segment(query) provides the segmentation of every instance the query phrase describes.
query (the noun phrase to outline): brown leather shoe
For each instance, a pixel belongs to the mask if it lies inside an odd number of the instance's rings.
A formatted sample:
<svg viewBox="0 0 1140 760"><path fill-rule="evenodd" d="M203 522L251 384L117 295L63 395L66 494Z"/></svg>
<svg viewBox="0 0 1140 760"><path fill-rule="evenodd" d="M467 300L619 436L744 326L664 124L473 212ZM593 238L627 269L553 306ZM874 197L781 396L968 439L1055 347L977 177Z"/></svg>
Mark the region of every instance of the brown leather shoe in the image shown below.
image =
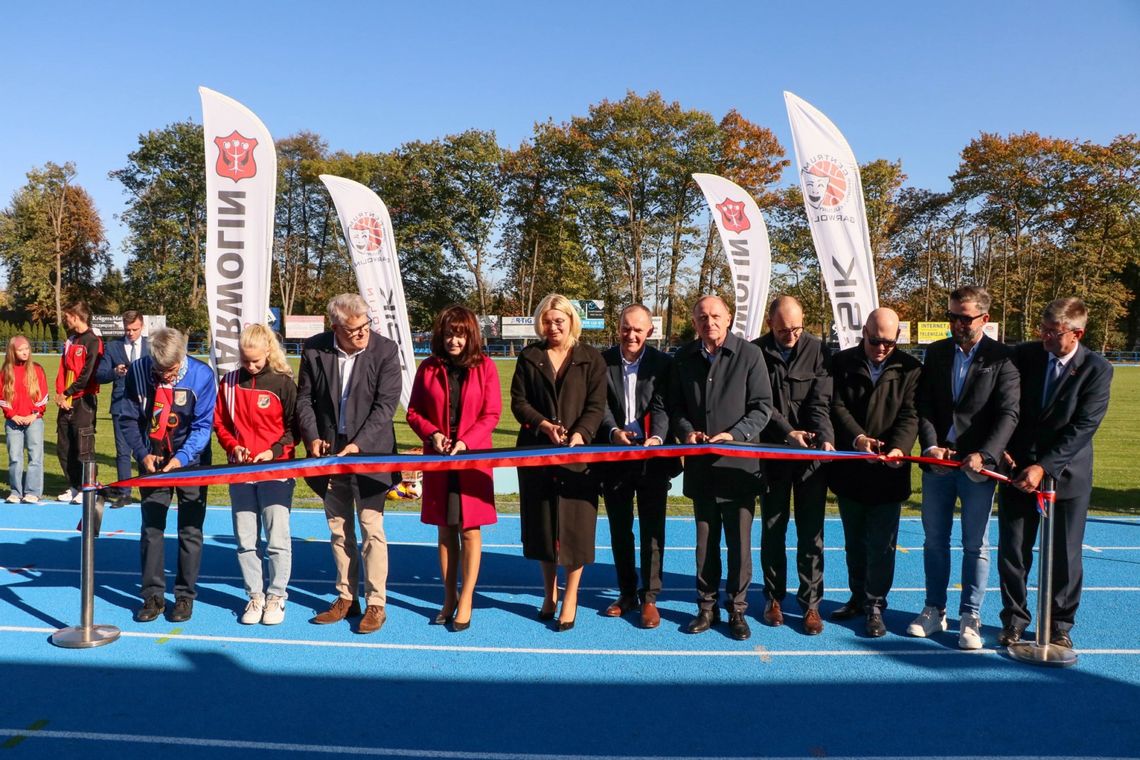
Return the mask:
<svg viewBox="0 0 1140 760"><path fill-rule="evenodd" d="M651 629L659 627L661 618L655 603L651 602L644 602L641 607L641 626L647 629Z"/></svg>
<svg viewBox="0 0 1140 760"><path fill-rule="evenodd" d="M617 600L606 608L604 615L610 617L620 617L639 607L638 597L621 594Z"/></svg>
<svg viewBox="0 0 1140 760"><path fill-rule="evenodd" d="M339 622L348 617L358 617L361 613L359 602L355 599L346 599L338 597L336 601L331 605L329 609L315 616L311 621L316 624L329 624Z"/></svg>
<svg viewBox="0 0 1140 760"><path fill-rule="evenodd" d="M375 605L368 605L358 627L358 633L363 634L373 633L380 630L386 620L386 614L383 606Z"/></svg>
<svg viewBox="0 0 1140 760"><path fill-rule="evenodd" d="M784 617L779 602L774 599L770 599L767 603L763 615L765 623L771 626L776 627L783 625L784 621Z"/></svg>
<svg viewBox="0 0 1140 760"><path fill-rule="evenodd" d="M806 635L819 635L823 630L823 624L817 608L810 608L804 613L803 620L803 630Z"/></svg>

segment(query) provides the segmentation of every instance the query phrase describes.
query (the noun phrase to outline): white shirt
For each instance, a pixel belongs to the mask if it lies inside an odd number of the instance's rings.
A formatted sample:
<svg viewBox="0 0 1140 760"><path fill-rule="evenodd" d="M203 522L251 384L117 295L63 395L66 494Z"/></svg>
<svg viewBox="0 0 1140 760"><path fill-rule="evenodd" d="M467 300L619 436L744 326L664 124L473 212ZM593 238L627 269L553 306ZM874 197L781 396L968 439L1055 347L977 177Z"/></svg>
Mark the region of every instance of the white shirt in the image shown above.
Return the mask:
<svg viewBox="0 0 1140 760"><path fill-rule="evenodd" d="M337 433L342 434L347 434L346 423L346 409L351 376L353 371L356 358L362 353L364 348L351 354L344 351L334 339L334 347L337 353L338 367L338 372L340 379L340 399L338 411L338 424Z"/></svg>

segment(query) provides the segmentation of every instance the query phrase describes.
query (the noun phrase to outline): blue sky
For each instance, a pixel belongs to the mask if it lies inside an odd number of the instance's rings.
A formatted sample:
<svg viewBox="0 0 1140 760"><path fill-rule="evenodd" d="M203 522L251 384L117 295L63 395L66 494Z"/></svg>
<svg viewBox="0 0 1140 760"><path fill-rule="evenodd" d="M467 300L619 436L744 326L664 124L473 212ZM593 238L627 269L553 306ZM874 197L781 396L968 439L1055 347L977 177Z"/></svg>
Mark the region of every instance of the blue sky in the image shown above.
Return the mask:
<svg viewBox="0 0 1140 760"><path fill-rule="evenodd" d="M554 3L146 2L49 2L7 4L0 27L0 205L6 205L29 169L49 161L78 163L78 181L93 193L118 259L122 231L112 217L122 211L123 192L106 172L123 166L140 133L186 118L201 119L196 86L206 85L245 102L279 139L306 128L324 136L332 149L387 151L410 139L430 139L471 127L495 130L501 142L513 147L530 134L534 121L568 119L602 99L658 89L667 99L720 116L732 108L774 130L791 157L791 140L781 92L787 88L816 105L842 129L859 160L900 159L912 185L946 190L962 147L980 132L1032 132L1105 142L1117 134L1140 131L1140 3L1133 0L927 3L597 2Z"/></svg>

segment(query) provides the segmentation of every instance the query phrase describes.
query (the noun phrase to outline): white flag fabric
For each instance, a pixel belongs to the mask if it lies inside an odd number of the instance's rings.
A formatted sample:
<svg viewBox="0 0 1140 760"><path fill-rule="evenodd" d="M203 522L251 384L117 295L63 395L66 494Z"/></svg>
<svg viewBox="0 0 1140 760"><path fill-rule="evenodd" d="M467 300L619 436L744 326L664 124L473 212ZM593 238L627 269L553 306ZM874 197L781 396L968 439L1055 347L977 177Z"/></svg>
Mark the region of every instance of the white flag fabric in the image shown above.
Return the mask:
<svg viewBox="0 0 1140 760"><path fill-rule="evenodd" d="M735 314L731 332L747 340L758 338L762 332L765 315L771 268L770 242L765 222L754 199L735 183L717 175L696 173L692 176L703 192L717 227L733 278L735 294Z"/></svg>
<svg viewBox="0 0 1140 760"><path fill-rule="evenodd" d="M211 339L211 363L218 374L222 375L239 367L238 341L241 330L249 324L266 322L268 316L277 166L274 142L264 124L247 108L233 99L204 87L198 87L202 102L206 177L207 229L205 265L205 283Z"/></svg>
<svg viewBox="0 0 1140 760"><path fill-rule="evenodd" d="M332 198L351 254L360 293L367 303L373 330L396 342L399 346L403 380L400 402L407 408L416 369L409 320L392 225L387 207L371 189L354 181L331 175L320 175Z"/></svg>
<svg viewBox="0 0 1140 760"><path fill-rule="evenodd" d="M861 336L862 326L870 311L878 307L878 297L863 194L857 162L846 140L830 120L807 102L785 90L784 95L789 117L804 203L823 278L832 303L834 320L841 348L856 346Z"/></svg>

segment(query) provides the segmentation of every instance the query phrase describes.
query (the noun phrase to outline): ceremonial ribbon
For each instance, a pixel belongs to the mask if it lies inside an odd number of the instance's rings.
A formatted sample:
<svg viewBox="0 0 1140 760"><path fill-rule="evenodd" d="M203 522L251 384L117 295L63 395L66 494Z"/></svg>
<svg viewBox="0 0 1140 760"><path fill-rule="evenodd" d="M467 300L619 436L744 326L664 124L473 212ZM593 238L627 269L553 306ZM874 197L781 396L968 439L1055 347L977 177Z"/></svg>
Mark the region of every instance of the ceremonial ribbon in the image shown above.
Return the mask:
<svg viewBox="0 0 1140 760"><path fill-rule="evenodd" d="M386 473L413 470L428 472L506 467L527 467L609 462L629 462L661 457L718 456L790 461L851 461L907 462L957 468L961 462L925 457L889 457L880 454L844 451L829 451L735 442L716 443L645 446L604 445L531 447L466 451L455 455L434 454L356 455L272 461L254 464L226 465L178 469L131 478L110 484L112 488L148 487L155 488L221 485L304 477L325 477L337 475ZM1005 482L1009 479L995 472L983 470L985 476Z"/></svg>

